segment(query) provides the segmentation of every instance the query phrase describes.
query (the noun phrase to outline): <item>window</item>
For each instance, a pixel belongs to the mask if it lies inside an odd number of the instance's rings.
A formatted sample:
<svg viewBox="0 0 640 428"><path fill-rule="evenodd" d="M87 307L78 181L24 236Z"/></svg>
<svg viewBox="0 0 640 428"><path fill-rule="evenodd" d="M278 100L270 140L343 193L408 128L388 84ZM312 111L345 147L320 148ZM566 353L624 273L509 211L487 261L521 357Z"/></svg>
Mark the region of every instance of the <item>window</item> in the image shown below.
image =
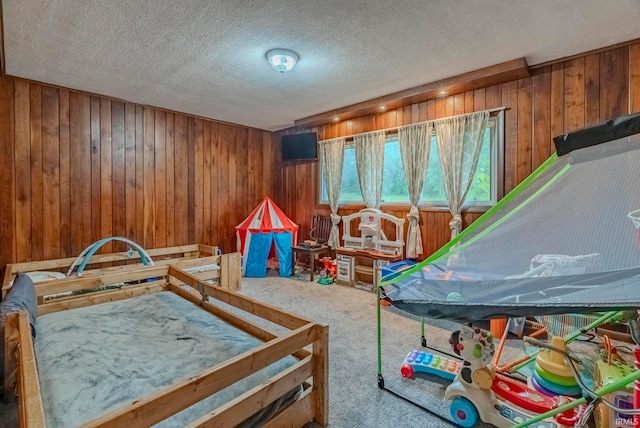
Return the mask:
<svg viewBox="0 0 640 428"><path fill-rule="evenodd" d="M496 116L492 116L487 126L477 169L465 202L465 206L491 206L498 201L499 178L502 172L502 162L499 154L503 152L502 112ZM385 146L382 203L409 203L408 191L405 180L397 134L388 136ZM437 207L447 207L445 192L438 155L435 133L431 136L429 163L421 197L421 204ZM340 203L353 202L362 202L361 194L358 181L354 145L347 143L345 150L340 199ZM321 202L327 203L328 198L320 170L321 196Z"/></svg>

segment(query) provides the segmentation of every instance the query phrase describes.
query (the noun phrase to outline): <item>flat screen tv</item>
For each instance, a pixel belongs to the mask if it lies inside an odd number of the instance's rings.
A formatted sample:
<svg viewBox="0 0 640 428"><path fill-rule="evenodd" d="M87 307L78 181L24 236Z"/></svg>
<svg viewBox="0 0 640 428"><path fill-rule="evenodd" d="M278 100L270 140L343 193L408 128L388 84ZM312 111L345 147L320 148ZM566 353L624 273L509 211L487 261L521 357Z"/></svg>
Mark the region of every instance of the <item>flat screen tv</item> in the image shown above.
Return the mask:
<svg viewBox="0 0 640 428"><path fill-rule="evenodd" d="M281 136L281 145L282 161L308 161L317 160L317 133L315 132L286 135Z"/></svg>

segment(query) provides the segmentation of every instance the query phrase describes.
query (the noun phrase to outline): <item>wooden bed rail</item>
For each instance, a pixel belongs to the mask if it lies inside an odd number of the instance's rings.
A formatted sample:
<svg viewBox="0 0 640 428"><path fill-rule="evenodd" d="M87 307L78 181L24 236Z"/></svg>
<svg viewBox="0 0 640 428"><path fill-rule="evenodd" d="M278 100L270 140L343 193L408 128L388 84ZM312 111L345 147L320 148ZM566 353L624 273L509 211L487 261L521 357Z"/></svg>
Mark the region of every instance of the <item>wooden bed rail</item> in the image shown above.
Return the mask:
<svg viewBox="0 0 640 428"><path fill-rule="evenodd" d="M170 266L168 274L178 281L169 281L175 284L184 283L199 291L204 290L208 296L233 306L244 311L258 316L274 323L290 329L294 329L312 322L313 321L291 314L284 316L282 311L274 306L263 303L245 296L239 296L236 294L220 288L212 286L202 281L194 275L188 273L173 266Z"/></svg>
<svg viewBox="0 0 640 428"><path fill-rule="evenodd" d="M22 427L36 428L45 427L44 407L42 401L34 348L28 314L24 311L8 313L5 317L5 397L10 397L13 393L14 386L17 381L19 401L18 410L19 420ZM29 379L28 383L25 379Z"/></svg>
<svg viewBox="0 0 640 428"><path fill-rule="evenodd" d="M146 250L157 265L167 265L179 259L186 259L218 255L218 247L199 244L188 245L160 248ZM2 299L6 296L10 287L10 283L18 272L49 271L62 271L64 274L76 259L75 257L41 261L24 262L7 264L5 270L2 280ZM115 262L140 263L140 254L135 250L133 253L125 252L121 252L102 254L95 254L88 263L93 268L100 268Z"/></svg>

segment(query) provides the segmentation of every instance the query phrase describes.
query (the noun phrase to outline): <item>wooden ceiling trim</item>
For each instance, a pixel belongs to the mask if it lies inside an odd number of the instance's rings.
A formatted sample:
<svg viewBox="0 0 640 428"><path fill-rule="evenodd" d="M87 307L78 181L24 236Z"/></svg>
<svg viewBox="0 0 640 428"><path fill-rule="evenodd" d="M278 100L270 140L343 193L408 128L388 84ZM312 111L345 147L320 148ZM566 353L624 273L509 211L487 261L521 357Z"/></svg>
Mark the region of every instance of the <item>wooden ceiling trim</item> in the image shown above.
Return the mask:
<svg viewBox="0 0 640 428"><path fill-rule="evenodd" d="M444 96L450 96L468 91L499 84L531 76L527 60L523 57L509 61L419 86L383 96L337 109L296 120L294 126L302 128L309 128L334 122L377 113L381 111L395 109L409 105L431 100Z"/></svg>

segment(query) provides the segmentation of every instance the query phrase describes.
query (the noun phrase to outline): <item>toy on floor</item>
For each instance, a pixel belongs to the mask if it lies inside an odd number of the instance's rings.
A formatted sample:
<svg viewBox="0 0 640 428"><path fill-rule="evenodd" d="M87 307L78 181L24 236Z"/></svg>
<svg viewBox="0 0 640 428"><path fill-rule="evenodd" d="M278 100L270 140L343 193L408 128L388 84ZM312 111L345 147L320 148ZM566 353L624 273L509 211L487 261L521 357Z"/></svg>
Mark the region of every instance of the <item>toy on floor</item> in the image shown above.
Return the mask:
<svg viewBox="0 0 640 428"><path fill-rule="evenodd" d="M413 378L416 373L424 373L442 378L451 381L453 381L460 370L462 366L462 362L451 359L441 355L437 355L423 351L413 350L406 357L401 367L401 373L404 378Z"/></svg>
<svg viewBox="0 0 640 428"><path fill-rule="evenodd" d="M335 281L336 275L336 264L335 260L331 259L331 257L323 257L319 259L319 262L322 267L319 274L320 278L319 277L318 283L325 285L331 284Z"/></svg>
<svg viewBox="0 0 640 428"><path fill-rule="evenodd" d="M626 376L635 370L634 366L626 361L617 353L617 349L611 345L609 338L603 335L603 351L594 366L594 388L600 388L619 381ZM633 415L612 409L601 403L594 412L595 426L599 428L626 426L637 426L640 422ZM617 390L603 397L614 405L623 409L630 409L634 407L634 388L633 384L629 384L622 389Z"/></svg>
<svg viewBox="0 0 640 428"><path fill-rule="evenodd" d="M567 364L564 357L560 352L549 349L539 353L536 357L534 368L533 375L530 381L534 389L539 392L549 396L564 395L566 396L577 397L581 396L581 390L575 378L571 369ZM560 337L554 336L551 341L552 346L561 350L566 350L566 345L564 340Z"/></svg>
<svg viewBox="0 0 640 428"><path fill-rule="evenodd" d="M451 341L455 350L463 359L462 368L455 378L453 383L447 387L444 398L452 401L449 412L456 424L465 427L473 427L480 421L493 424L498 427L509 427L516 423L525 421L535 415L555 409L566 403L570 399L563 397L550 397L529 388L523 383L500 374L496 374L490 363L494 355L493 337L490 333L467 324L460 331L452 333ZM580 418L584 409L584 405L575 412L571 410L540 422L535 426L552 428L574 425Z"/></svg>

